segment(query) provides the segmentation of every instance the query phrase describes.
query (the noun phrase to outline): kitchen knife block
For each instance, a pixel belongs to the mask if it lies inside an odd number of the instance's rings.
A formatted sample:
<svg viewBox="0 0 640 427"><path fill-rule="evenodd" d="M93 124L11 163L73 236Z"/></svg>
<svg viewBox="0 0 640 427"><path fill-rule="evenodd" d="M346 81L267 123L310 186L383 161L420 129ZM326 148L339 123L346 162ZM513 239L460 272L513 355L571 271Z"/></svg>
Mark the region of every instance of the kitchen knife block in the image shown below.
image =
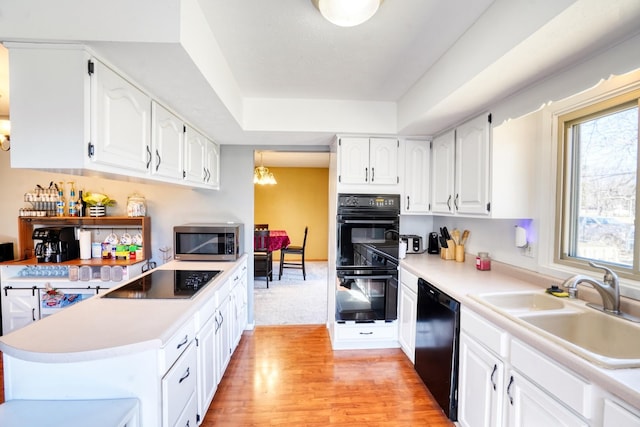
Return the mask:
<svg viewBox="0 0 640 427"><path fill-rule="evenodd" d="M449 260L454 260L455 258L455 248L456 246L454 241L452 240L447 240L447 246L449 247L443 248L445 247L441 248L441 252L440 254L442 259Z"/></svg>

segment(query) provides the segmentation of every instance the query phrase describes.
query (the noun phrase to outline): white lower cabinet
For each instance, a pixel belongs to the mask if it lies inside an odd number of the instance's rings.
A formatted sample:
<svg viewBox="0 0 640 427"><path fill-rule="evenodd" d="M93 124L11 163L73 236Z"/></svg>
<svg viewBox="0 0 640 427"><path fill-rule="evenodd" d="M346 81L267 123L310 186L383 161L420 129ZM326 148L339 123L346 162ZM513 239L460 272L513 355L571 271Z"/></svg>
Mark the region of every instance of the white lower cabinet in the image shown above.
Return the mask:
<svg viewBox="0 0 640 427"><path fill-rule="evenodd" d="M640 426L640 411L628 409L624 407L622 402L617 401L612 398L604 398L603 419L603 427L635 427Z"/></svg>
<svg viewBox="0 0 640 427"><path fill-rule="evenodd" d="M174 427L179 419L192 420L195 427L197 416L197 405L189 404L196 393L197 361L196 349L194 344L190 343L183 353L162 379L162 391L163 411L162 409L163 426L170 427ZM186 414L185 409L189 409Z"/></svg>
<svg viewBox="0 0 640 427"><path fill-rule="evenodd" d="M558 426L569 427L588 426L587 423L562 405L558 403L558 400L517 372L512 370L510 374L507 386L508 406L507 426L536 427L543 426L547 427Z"/></svg>
<svg viewBox="0 0 640 427"><path fill-rule="evenodd" d="M598 388L585 379L546 355L517 339L476 313L463 306L461 310L461 322L459 370L459 399L458 422L465 427L485 427L516 426L520 427L557 426L569 427L578 426L601 426L603 399L598 392ZM625 423L605 425L620 427ZM614 420L617 415L610 415Z"/></svg>
<svg viewBox="0 0 640 427"><path fill-rule="evenodd" d="M2 330L4 334L23 327L40 319L39 298L39 294L37 290L26 288L15 288L17 289L4 288L4 294L1 298L2 322Z"/></svg>
<svg viewBox="0 0 640 427"><path fill-rule="evenodd" d="M197 405L198 421L202 421L217 389L218 380L216 371L215 356L216 349L215 344L214 316L210 316L196 335L197 355L197 388L198 394Z"/></svg>
<svg viewBox="0 0 640 427"><path fill-rule="evenodd" d="M221 290L218 293L220 298L218 299L219 303L215 316L215 336L216 354L215 359L218 384L220 382L231 358L232 347L231 349L231 327L232 325L230 311L230 304L229 283L223 285Z"/></svg>
<svg viewBox="0 0 640 427"><path fill-rule="evenodd" d="M398 340L403 351L413 364L415 361L415 346L417 313L417 285L418 277L404 269L400 269L400 276L401 285L399 291L398 324L399 322Z"/></svg>
<svg viewBox="0 0 640 427"><path fill-rule="evenodd" d="M504 364L499 358L474 340L467 334L463 332L460 336L459 379L459 393L458 422L463 426L493 427L503 425L503 419L504 375Z"/></svg>

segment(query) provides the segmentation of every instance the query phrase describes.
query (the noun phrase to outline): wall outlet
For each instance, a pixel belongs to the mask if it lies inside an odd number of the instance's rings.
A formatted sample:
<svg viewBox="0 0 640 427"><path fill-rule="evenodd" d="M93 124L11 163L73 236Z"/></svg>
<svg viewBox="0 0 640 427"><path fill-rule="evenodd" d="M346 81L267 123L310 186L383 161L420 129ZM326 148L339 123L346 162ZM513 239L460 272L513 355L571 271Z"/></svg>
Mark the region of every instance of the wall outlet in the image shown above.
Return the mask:
<svg viewBox="0 0 640 427"><path fill-rule="evenodd" d="M523 255L527 257L534 258L535 255L534 250L533 243L529 242L526 247L523 248Z"/></svg>

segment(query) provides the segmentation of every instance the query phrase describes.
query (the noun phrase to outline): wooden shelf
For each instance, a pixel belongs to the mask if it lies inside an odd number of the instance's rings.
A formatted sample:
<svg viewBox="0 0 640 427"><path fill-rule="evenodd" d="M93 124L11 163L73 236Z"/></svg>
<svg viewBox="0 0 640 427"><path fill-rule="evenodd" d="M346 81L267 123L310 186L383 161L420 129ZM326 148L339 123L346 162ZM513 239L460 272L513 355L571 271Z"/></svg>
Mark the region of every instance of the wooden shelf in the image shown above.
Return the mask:
<svg viewBox="0 0 640 427"><path fill-rule="evenodd" d="M18 217L18 260L13 263L26 264L33 264L38 262L33 256L34 248L34 241L32 237L35 226L51 227L64 226L100 228L140 228L143 239L143 259L129 260L103 260L98 258L86 260L76 259L61 263L69 265L131 265L151 258L151 236L150 217L105 216L103 217Z"/></svg>

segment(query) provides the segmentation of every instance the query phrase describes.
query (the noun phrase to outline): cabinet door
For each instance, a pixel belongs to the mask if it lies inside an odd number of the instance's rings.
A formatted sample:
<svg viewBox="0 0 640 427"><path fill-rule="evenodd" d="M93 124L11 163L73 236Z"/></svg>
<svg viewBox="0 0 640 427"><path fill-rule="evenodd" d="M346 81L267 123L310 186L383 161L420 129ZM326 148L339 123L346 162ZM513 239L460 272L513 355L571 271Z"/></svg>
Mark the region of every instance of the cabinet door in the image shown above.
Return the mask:
<svg viewBox="0 0 640 427"><path fill-rule="evenodd" d="M522 427L556 426L571 427L586 427L588 424L561 404L554 398L516 372L511 370L506 387L508 414L507 425Z"/></svg>
<svg viewBox="0 0 640 427"><path fill-rule="evenodd" d="M185 141L185 151L183 176L185 180L196 183L203 183L205 178L205 152L208 142L204 136L195 130L187 126Z"/></svg>
<svg viewBox="0 0 640 427"><path fill-rule="evenodd" d="M504 378L504 366L501 360L464 333L460 333L459 398L458 420L463 427L490 427L502 425Z"/></svg>
<svg viewBox="0 0 640 427"><path fill-rule="evenodd" d="M369 158L369 138L357 138L341 138L339 142L339 182L343 184L363 184L368 183L370 179Z"/></svg>
<svg viewBox="0 0 640 427"><path fill-rule="evenodd" d="M490 146L489 141L490 124L487 116L483 115L463 124L456 129L456 162L455 166L456 176L456 192L454 202L456 211L460 213L487 214L489 210L487 205L489 201L489 160Z"/></svg>
<svg viewBox="0 0 640 427"><path fill-rule="evenodd" d="M94 61L95 73L92 78L92 92L95 96L95 103L92 109L92 129L96 129L93 138L95 146L92 160L97 163L135 171L146 172L147 166L151 161L150 143L151 105L150 98L134 86L102 64L98 61Z"/></svg>
<svg viewBox="0 0 640 427"><path fill-rule="evenodd" d="M231 355L231 346L230 342L231 334L230 328L232 324L230 314L230 298L228 295L220 305L216 314L216 328L215 332L216 336L216 359L217 381L220 382L228 365Z"/></svg>
<svg viewBox="0 0 640 427"><path fill-rule="evenodd" d="M151 150L153 159L149 166L150 172L153 175L169 178L182 181L182 170L184 147L184 135L185 133L183 121L159 104L152 102L152 138Z"/></svg>
<svg viewBox="0 0 640 427"><path fill-rule="evenodd" d="M203 419L216 391L218 382L217 380L215 366L215 346L214 317L212 316L205 323L196 336L197 352L197 364L198 412L201 420Z"/></svg>
<svg viewBox="0 0 640 427"><path fill-rule="evenodd" d="M218 190L219 186L219 163L220 159L219 146L211 141L207 140L205 143L205 163L204 161L205 178L204 180L207 185Z"/></svg>
<svg viewBox="0 0 640 427"><path fill-rule="evenodd" d="M609 399L604 399L603 427L635 427L640 426L640 416L631 412L614 401Z"/></svg>
<svg viewBox="0 0 640 427"><path fill-rule="evenodd" d="M402 204L402 209L404 213L428 213L430 208L430 201L429 197L430 193L430 160L431 156L430 143L427 141L406 140L405 143L405 151L404 192L404 198Z"/></svg>
<svg viewBox="0 0 640 427"><path fill-rule="evenodd" d="M39 307L39 298L37 290L29 289L5 289L2 295L2 335L6 334L12 331L23 327L38 320L40 316Z"/></svg>
<svg viewBox="0 0 640 427"><path fill-rule="evenodd" d="M415 341L416 333L417 311L417 294L404 285L400 285L399 306L399 342L402 349L413 364L415 361Z"/></svg>
<svg viewBox="0 0 640 427"><path fill-rule="evenodd" d="M371 184L386 185L393 185L398 184L398 154L399 148L397 139L379 138L370 138L369 156L370 174L369 181Z"/></svg>
<svg viewBox="0 0 640 427"><path fill-rule="evenodd" d="M433 213L454 213L454 202L453 198L454 192L454 185L455 145L455 135L454 131L450 131L433 139L432 147L431 180L431 209Z"/></svg>

